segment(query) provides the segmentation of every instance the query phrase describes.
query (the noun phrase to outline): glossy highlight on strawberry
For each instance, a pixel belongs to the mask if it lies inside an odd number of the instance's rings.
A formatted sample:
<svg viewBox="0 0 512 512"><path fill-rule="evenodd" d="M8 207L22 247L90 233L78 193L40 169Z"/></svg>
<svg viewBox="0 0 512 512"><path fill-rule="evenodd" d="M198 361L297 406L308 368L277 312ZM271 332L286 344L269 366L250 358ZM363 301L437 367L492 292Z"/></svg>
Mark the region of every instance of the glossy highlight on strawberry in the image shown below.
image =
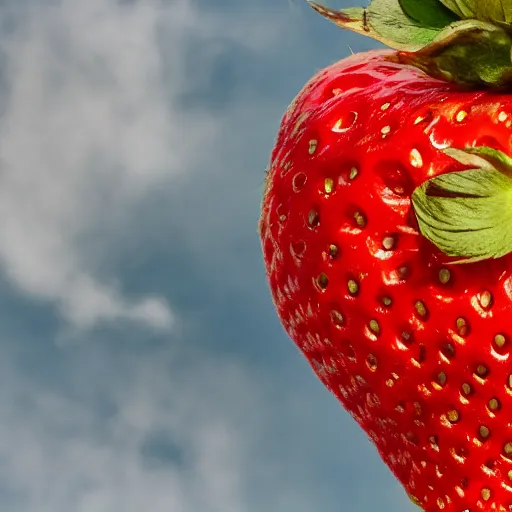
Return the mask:
<svg viewBox="0 0 512 512"><path fill-rule="evenodd" d="M461 264L421 234L411 197L425 182L450 173L460 173L472 167L444 152L448 148L491 148L510 156L512 131L512 94L473 89L426 75L422 70L390 59L396 52L385 50L355 55L337 63L315 75L295 99L283 117L267 176L260 222L260 232L266 268L276 310L288 334L309 361L317 375L365 431L414 502L428 512L512 511L512 255Z"/></svg>

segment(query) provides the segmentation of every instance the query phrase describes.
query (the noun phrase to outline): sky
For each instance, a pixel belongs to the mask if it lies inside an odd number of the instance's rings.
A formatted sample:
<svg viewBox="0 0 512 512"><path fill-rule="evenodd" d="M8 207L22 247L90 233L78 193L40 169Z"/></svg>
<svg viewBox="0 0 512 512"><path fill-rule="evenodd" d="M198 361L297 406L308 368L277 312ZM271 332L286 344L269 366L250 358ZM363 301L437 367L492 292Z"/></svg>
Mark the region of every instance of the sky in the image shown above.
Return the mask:
<svg viewBox="0 0 512 512"><path fill-rule="evenodd" d="M277 322L266 281L256 228L264 173L282 113L310 75L340 58L377 46L369 40L343 32L317 15L301 0L0 0L0 509L4 512L342 512L416 512L355 422L320 383ZM349 6L339 1L331 7Z"/></svg>

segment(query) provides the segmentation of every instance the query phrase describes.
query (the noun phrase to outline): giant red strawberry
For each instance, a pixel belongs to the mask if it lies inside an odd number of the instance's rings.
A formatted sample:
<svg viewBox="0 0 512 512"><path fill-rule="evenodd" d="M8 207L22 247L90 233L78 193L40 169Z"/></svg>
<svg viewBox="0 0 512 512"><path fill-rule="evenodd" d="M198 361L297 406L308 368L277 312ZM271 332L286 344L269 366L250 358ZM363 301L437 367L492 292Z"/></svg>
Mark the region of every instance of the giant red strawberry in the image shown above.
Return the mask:
<svg viewBox="0 0 512 512"><path fill-rule="evenodd" d="M315 5L316 9L342 26L373 35L396 49L354 55L315 75L299 94L283 117L267 178L260 223L264 259L276 309L285 328L319 376L371 438L383 458L414 501L427 512L512 511L512 161L512 75L510 26L512 7L508 1L481 3L431 0L374 0L368 10L331 11ZM389 16L396 16L397 43L389 29Z"/></svg>

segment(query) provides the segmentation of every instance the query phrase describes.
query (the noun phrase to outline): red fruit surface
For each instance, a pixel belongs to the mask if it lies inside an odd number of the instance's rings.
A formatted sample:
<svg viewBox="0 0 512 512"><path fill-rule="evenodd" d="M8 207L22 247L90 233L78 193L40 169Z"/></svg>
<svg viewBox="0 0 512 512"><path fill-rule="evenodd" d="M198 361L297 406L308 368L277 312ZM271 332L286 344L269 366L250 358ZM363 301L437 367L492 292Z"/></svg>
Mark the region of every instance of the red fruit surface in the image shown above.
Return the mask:
<svg viewBox="0 0 512 512"><path fill-rule="evenodd" d="M410 198L415 187L437 174L463 170L463 166L442 152L445 147L490 146L511 155L512 117L512 95L467 91L429 77L418 70L388 62L386 50L352 56L317 74L295 99L282 120L267 179L260 226L264 257L275 306L288 334L310 362L315 372L372 439L384 460L414 500L427 512L512 511L512 256L457 266L419 234Z"/></svg>

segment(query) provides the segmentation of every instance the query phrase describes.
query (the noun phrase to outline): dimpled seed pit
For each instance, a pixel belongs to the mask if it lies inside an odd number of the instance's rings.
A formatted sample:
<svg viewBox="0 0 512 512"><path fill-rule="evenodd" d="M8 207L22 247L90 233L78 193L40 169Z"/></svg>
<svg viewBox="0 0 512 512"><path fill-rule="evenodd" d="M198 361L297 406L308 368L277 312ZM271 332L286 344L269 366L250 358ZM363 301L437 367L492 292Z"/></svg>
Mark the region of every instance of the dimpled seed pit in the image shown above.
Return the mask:
<svg viewBox="0 0 512 512"><path fill-rule="evenodd" d="M318 211L313 209L309 212L307 221L308 225L310 228L314 228L318 226L320 221L320 219Z"/></svg>
<svg viewBox="0 0 512 512"><path fill-rule="evenodd" d="M410 342L411 340L411 333L407 331L403 331L401 334L401 338L406 342Z"/></svg>
<svg viewBox="0 0 512 512"><path fill-rule="evenodd" d="M339 254L339 248L334 244L330 244L329 247L329 256L333 259L337 258Z"/></svg>
<svg viewBox="0 0 512 512"><path fill-rule="evenodd" d="M356 212L355 212L353 217L354 217L355 222L358 227L362 228L366 226L366 219L364 215L360 212L358 211Z"/></svg>
<svg viewBox="0 0 512 512"><path fill-rule="evenodd" d="M387 307L391 306L392 302L392 299L390 297L384 296L382 299L382 304Z"/></svg>
<svg viewBox="0 0 512 512"><path fill-rule="evenodd" d="M306 249L306 245L304 241L302 240L296 242L292 242L290 245L290 252L296 257L301 257L304 253Z"/></svg>
<svg viewBox="0 0 512 512"><path fill-rule="evenodd" d="M446 384L447 378L446 373L444 372L439 372L437 376L437 382L440 386L444 386Z"/></svg>
<svg viewBox="0 0 512 512"><path fill-rule="evenodd" d="M405 264L397 269L398 275L400 278L401 279L405 280L408 276L409 272L409 269Z"/></svg>
<svg viewBox="0 0 512 512"><path fill-rule="evenodd" d="M489 500L491 496L491 492L490 489L486 488L483 488L481 491L482 500L487 501Z"/></svg>
<svg viewBox="0 0 512 512"><path fill-rule="evenodd" d="M317 284L319 289L323 291L324 290L326 289L329 283L329 281L328 276L324 273L322 273L317 277L316 282Z"/></svg>
<svg viewBox="0 0 512 512"><path fill-rule="evenodd" d="M512 442L509 442L504 445L503 450L505 454L509 459L512 454Z"/></svg>
<svg viewBox="0 0 512 512"><path fill-rule="evenodd" d="M341 327L344 323L344 318L342 314L342 313L337 310L332 310L330 314L333 324L337 327Z"/></svg>
<svg viewBox="0 0 512 512"><path fill-rule="evenodd" d="M299 192L305 185L307 181L307 177L305 173L301 172L296 174L293 178L292 183L292 187L295 193Z"/></svg>
<svg viewBox="0 0 512 512"><path fill-rule="evenodd" d="M309 155L313 155L315 153L318 146L318 141L314 139L313 139L309 141L309 147L308 149Z"/></svg>
<svg viewBox="0 0 512 512"><path fill-rule="evenodd" d="M350 171L349 178L350 180L354 180L357 176L359 172L357 167L352 167Z"/></svg>
<svg viewBox="0 0 512 512"><path fill-rule="evenodd" d="M377 361L376 357L372 354L369 354L367 358L367 364L368 368L372 371L376 371L377 367Z"/></svg>
<svg viewBox="0 0 512 512"><path fill-rule="evenodd" d="M481 377L485 377L487 375L488 371L487 367L485 365L481 364L477 366L476 370L476 374Z"/></svg>

